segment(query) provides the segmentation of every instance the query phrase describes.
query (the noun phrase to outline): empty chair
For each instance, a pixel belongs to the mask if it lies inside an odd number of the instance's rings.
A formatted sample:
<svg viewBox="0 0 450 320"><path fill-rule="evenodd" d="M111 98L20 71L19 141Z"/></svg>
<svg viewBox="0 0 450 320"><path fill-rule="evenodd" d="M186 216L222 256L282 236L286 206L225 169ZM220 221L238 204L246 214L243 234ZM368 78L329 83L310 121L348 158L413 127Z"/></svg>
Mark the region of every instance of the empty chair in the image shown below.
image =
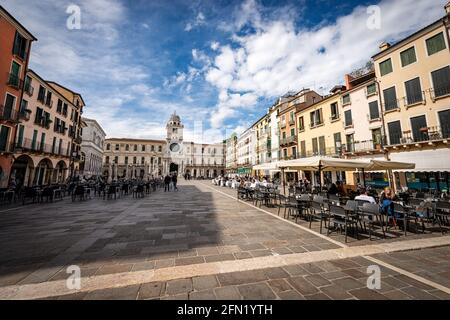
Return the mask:
<svg viewBox="0 0 450 320"><path fill-rule="evenodd" d="M412 216L411 216L406 208L402 205L398 203L394 203L393 206L393 216L387 218L394 219L395 223L399 222L397 221L402 221L404 229L404 233L406 237L407 234L407 230L408 224L410 220L415 220L416 224L417 223L417 219L416 215Z"/></svg>
<svg viewBox="0 0 450 320"><path fill-rule="evenodd" d="M313 218L314 219L316 219L320 220L320 233L322 233L322 225L324 224L326 228L326 223L328 219L328 214L325 209L323 203L320 203L313 200L310 204L309 213L309 219L310 223L309 227L311 230Z"/></svg>
<svg viewBox="0 0 450 320"><path fill-rule="evenodd" d="M331 234L331 227L334 226L336 230L340 230L345 232L345 242L347 242L348 232L348 228L352 226L357 236L357 221L354 216L350 215L349 211L342 207L334 205L329 205L329 222L327 235Z"/></svg>
<svg viewBox="0 0 450 320"><path fill-rule="evenodd" d="M369 228L369 239L372 240L372 233L375 229L375 226L379 223L382 231L383 233L384 238L386 238L384 226L384 221L383 214L381 214L380 207L378 204L366 203L362 206L362 208L359 215L360 219L360 221L364 223L364 227L368 226Z"/></svg>

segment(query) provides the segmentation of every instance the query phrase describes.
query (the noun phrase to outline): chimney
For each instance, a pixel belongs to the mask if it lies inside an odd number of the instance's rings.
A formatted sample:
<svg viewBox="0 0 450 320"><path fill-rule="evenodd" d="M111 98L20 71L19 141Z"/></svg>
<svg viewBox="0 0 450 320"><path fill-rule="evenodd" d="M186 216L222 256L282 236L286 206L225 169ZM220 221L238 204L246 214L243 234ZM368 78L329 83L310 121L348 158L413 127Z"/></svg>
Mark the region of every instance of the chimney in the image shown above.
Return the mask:
<svg viewBox="0 0 450 320"><path fill-rule="evenodd" d="M384 51L390 47L391 46L390 43L386 42L382 42L384 43L381 43L379 47L380 49L380 51Z"/></svg>
<svg viewBox="0 0 450 320"><path fill-rule="evenodd" d="M445 8L444 6L447 15L450 15L450 1L445 5Z"/></svg>
<svg viewBox="0 0 450 320"><path fill-rule="evenodd" d="M353 79L353 77L351 75L347 74L345 76L345 85L347 90L351 90L353 88L353 84L352 86L351 82Z"/></svg>

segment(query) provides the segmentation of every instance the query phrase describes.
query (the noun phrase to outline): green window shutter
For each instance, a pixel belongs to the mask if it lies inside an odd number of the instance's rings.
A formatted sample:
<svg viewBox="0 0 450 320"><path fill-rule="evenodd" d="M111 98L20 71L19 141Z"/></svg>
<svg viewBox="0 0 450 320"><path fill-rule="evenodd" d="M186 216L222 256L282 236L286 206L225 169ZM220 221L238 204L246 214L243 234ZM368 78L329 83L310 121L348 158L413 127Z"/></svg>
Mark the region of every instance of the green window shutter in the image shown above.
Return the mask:
<svg viewBox="0 0 450 320"><path fill-rule="evenodd" d="M378 103L378 101L374 101L369 103L370 119L372 120L381 118L380 117Z"/></svg>
<svg viewBox="0 0 450 320"><path fill-rule="evenodd" d="M392 72L393 70L392 63L391 59L388 59L388 60L381 62L379 66L380 66L380 72L381 76L383 76Z"/></svg>
<svg viewBox="0 0 450 320"><path fill-rule="evenodd" d="M414 46L400 53L401 59L402 67L404 67L417 61L415 50Z"/></svg>
<svg viewBox="0 0 450 320"><path fill-rule="evenodd" d="M426 40L427 49L428 55L432 55L440 51L445 50L446 46L443 33L442 32Z"/></svg>
<svg viewBox="0 0 450 320"><path fill-rule="evenodd" d="M450 94L450 66L448 66L441 69L432 72L432 76L434 92L435 96L438 97Z"/></svg>
<svg viewBox="0 0 450 320"><path fill-rule="evenodd" d="M23 125L19 125L19 127L17 143L18 146L21 147L23 143L24 133L24 127Z"/></svg>
<svg viewBox="0 0 450 320"><path fill-rule="evenodd" d="M37 134L38 134L37 130L34 130L33 134L32 143L32 147L31 145L32 150L36 150L36 146Z"/></svg>
<svg viewBox="0 0 450 320"><path fill-rule="evenodd" d="M5 126L1 126L0 135L0 151L6 151L8 143L9 131L10 131L9 127Z"/></svg>
<svg viewBox="0 0 450 320"><path fill-rule="evenodd" d="M345 126L351 126L353 123L352 118L352 114L351 110L347 110L346 112L345 110Z"/></svg>
<svg viewBox="0 0 450 320"><path fill-rule="evenodd" d="M376 92L376 85L374 84L370 84L372 85L367 86L367 93L368 95L375 94Z"/></svg>

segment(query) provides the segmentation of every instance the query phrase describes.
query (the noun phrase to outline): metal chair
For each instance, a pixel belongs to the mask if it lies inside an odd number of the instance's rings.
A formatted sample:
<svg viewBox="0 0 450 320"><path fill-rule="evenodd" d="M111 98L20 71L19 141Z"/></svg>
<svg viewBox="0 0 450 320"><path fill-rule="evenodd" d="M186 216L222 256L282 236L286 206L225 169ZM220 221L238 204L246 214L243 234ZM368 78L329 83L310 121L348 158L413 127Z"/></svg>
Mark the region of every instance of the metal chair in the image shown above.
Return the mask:
<svg viewBox="0 0 450 320"><path fill-rule="evenodd" d="M360 211L358 215L360 220L364 223L364 228L367 224L369 228L369 239L372 240L372 233L375 229L376 224L379 223L383 233L383 237L386 238L384 226L384 216L381 212L378 204L365 203Z"/></svg>
<svg viewBox="0 0 450 320"><path fill-rule="evenodd" d="M334 205L329 205L329 222L327 235L331 234L331 226L333 226L340 231L344 230L345 234L345 242L347 242L348 234L348 228L353 227L358 239L357 220L350 216L350 212L343 207Z"/></svg>
<svg viewBox="0 0 450 320"><path fill-rule="evenodd" d="M313 218L314 219L316 219L320 220L320 233L322 233L322 225L324 224L326 228L326 223L328 219L328 214L324 207L324 204L313 200L310 205L309 214L309 223L310 221L309 227L311 230Z"/></svg>

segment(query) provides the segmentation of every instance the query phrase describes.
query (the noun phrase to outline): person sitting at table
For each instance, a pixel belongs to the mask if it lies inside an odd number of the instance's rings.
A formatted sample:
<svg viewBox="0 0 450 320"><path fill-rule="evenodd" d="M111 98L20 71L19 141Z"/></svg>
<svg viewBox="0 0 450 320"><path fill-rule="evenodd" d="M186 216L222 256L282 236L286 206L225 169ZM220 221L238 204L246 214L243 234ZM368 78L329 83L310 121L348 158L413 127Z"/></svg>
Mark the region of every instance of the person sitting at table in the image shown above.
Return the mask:
<svg viewBox="0 0 450 320"><path fill-rule="evenodd" d="M336 195L338 193L338 189L335 183L331 183L331 186L329 188L328 193L334 195Z"/></svg>
<svg viewBox="0 0 450 320"><path fill-rule="evenodd" d="M398 200L397 196L393 193L391 188L387 186L381 194L380 199L380 204L382 208L383 212L390 216L392 216L394 211L394 201Z"/></svg>
<svg viewBox="0 0 450 320"><path fill-rule="evenodd" d="M368 195L368 193L367 189L363 189L362 188L361 193L359 196L355 197L355 201L356 200L366 201L373 204L376 204L376 200L373 197Z"/></svg>

